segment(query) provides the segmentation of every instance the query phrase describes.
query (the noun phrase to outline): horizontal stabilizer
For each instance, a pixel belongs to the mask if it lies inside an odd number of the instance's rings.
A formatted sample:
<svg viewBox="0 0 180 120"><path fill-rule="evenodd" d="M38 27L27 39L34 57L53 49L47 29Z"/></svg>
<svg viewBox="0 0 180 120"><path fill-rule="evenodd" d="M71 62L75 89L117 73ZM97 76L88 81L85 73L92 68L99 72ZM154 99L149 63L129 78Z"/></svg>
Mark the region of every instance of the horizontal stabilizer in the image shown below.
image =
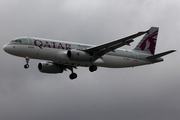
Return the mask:
<svg viewBox="0 0 180 120"><path fill-rule="evenodd" d="M169 51L157 54L152 56L146 57L148 59L156 59L171 53L177 51L175 50L171 50Z"/></svg>

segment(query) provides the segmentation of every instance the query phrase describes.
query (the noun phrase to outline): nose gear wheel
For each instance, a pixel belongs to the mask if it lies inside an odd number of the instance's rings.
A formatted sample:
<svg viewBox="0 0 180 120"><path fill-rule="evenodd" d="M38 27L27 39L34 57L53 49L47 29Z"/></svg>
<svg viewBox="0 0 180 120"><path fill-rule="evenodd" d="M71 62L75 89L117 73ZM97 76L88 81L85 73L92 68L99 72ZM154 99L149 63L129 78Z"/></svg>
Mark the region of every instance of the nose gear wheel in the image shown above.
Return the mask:
<svg viewBox="0 0 180 120"><path fill-rule="evenodd" d="M26 64L24 66L25 69L29 68L29 64L28 64L30 59L27 55L25 58L26 62Z"/></svg>

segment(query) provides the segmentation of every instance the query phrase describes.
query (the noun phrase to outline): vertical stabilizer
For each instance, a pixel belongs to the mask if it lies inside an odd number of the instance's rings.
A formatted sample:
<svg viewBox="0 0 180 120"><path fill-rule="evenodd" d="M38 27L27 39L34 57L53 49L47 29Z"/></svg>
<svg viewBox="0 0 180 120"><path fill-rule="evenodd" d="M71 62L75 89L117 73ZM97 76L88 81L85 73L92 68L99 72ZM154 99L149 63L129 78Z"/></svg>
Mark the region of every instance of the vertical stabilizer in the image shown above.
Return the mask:
<svg viewBox="0 0 180 120"><path fill-rule="evenodd" d="M156 46L156 44L158 33L159 28L157 27L151 27L147 32L140 42L139 43L135 48L134 50L138 50L144 52L148 54L154 55Z"/></svg>

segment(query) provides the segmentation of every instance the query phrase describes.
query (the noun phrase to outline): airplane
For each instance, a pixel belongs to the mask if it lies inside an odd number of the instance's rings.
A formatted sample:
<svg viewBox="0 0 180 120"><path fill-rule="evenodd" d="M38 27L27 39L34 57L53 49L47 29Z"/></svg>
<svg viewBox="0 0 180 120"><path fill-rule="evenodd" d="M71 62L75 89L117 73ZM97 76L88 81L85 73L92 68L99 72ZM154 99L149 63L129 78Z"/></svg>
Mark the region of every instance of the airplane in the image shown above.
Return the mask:
<svg viewBox="0 0 180 120"><path fill-rule="evenodd" d="M16 38L11 41L3 46L4 51L10 54L20 57L25 57L26 63L24 66L25 69L29 68L29 62L30 58L35 59L45 60L45 62L39 62L38 67L39 71L43 73L62 73L67 70L71 71L69 78L72 80L77 78L77 74L73 71L79 67L89 67L89 71L92 72L96 71L98 67L117 68L133 67L138 66L157 63L158 62L162 62L164 58L160 58L177 50L171 50L157 54L155 54L155 50L159 28L157 27L151 27L149 30L141 32L116 40L102 44L98 45L92 45L77 43L61 41L32 37L22 37ZM133 39L140 36L144 34L144 36L135 48L131 50L119 49L121 47L125 45L130 45L134 41Z"/></svg>

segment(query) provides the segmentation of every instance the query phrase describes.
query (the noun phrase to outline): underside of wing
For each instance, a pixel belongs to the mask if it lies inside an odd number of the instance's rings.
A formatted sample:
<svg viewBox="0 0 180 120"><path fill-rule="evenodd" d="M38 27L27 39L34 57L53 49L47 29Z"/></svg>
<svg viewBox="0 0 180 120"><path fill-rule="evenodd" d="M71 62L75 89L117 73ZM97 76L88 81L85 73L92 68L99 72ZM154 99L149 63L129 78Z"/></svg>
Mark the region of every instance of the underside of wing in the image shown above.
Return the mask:
<svg viewBox="0 0 180 120"><path fill-rule="evenodd" d="M120 39L110 42L103 44L93 47L89 48L84 51L88 52L90 55L94 56L94 60L95 60L107 53L111 51L115 51L114 50L125 45L130 45L130 43L134 41L133 39L142 35L146 33L146 31L144 32L139 32L137 33L124 38Z"/></svg>

